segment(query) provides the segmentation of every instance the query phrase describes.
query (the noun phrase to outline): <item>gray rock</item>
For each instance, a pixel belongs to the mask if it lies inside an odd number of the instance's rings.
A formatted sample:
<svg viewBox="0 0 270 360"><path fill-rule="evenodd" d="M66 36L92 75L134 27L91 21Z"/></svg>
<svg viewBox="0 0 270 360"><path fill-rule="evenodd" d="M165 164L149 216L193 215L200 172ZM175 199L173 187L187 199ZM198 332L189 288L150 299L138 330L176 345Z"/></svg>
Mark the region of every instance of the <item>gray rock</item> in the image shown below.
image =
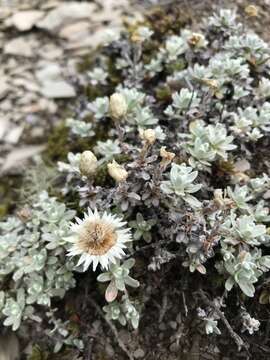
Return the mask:
<svg viewBox="0 0 270 360"><path fill-rule="evenodd" d="M0 99L4 98L7 94L9 90L9 87L7 83L4 78L0 78Z"/></svg>
<svg viewBox="0 0 270 360"><path fill-rule="evenodd" d="M48 98L68 98L73 97L77 94L76 93L74 89L70 84L63 80L58 80L60 81L46 81L42 84L41 93Z"/></svg>
<svg viewBox="0 0 270 360"><path fill-rule="evenodd" d="M12 169L16 169L14 170L18 171L20 170L20 166L22 166L25 161L41 152L45 149L45 145L34 145L30 146L26 146L12 150L7 156L1 169L1 173L5 173L11 170Z"/></svg>
<svg viewBox="0 0 270 360"><path fill-rule="evenodd" d="M145 355L145 353L143 349L139 348L140 349L135 350L133 354L134 358L139 359L139 358L143 358Z"/></svg>
<svg viewBox="0 0 270 360"><path fill-rule="evenodd" d="M37 26L48 31L59 31L61 27L75 22L84 19L90 19L96 9L96 5L92 3L82 2L63 2L56 8L49 12L45 18L38 22Z"/></svg>
<svg viewBox="0 0 270 360"><path fill-rule="evenodd" d="M30 10L28 11L20 11L14 14L9 20L10 20L10 24L14 26L20 31L27 31L31 29L45 14L43 11L34 10Z"/></svg>
<svg viewBox="0 0 270 360"><path fill-rule="evenodd" d="M33 48L31 42L28 41L24 38L19 37L11 40L5 44L4 49L4 53L10 55L15 55L27 57L31 57L33 54Z"/></svg>
<svg viewBox="0 0 270 360"><path fill-rule="evenodd" d="M60 65L56 63L49 63L41 68L40 70L36 71L36 76L40 83L41 82L42 83L47 81L62 80L61 69Z"/></svg>

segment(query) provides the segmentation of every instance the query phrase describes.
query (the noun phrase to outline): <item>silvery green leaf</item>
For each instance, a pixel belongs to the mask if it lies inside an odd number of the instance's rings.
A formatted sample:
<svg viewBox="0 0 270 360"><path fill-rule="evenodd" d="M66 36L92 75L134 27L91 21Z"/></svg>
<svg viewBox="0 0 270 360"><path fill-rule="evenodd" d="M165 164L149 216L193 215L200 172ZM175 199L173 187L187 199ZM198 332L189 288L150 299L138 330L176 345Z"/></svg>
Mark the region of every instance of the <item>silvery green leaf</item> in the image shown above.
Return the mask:
<svg viewBox="0 0 270 360"><path fill-rule="evenodd" d="M134 88L131 89L127 88L123 88L122 86L118 86L120 87L117 87L117 92L118 90L120 94L124 96L128 106L128 113L133 113L143 102L145 98L145 94L141 92Z"/></svg>
<svg viewBox="0 0 270 360"><path fill-rule="evenodd" d="M122 267L123 265L123 268L127 269L131 269L135 264L135 259L131 258L127 260L123 263Z"/></svg>
<svg viewBox="0 0 270 360"><path fill-rule="evenodd" d="M72 133L75 135L82 137L90 137L95 135L95 133L92 129L92 125L91 123L87 123L83 121L79 120L75 120L70 118L66 120L66 125L71 129L71 133Z"/></svg>
<svg viewBox="0 0 270 360"><path fill-rule="evenodd" d="M101 119L106 116L108 115L109 109L109 101L108 97L100 97L88 105L89 111L90 109L93 113L96 119Z"/></svg>
<svg viewBox="0 0 270 360"><path fill-rule="evenodd" d="M240 279L242 280L238 282L239 287L240 287L243 292L243 293L249 297L253 297L255 292L255 288L253 284L244 279Z"/></svg>
<svg viewBox="0 0 270 360"><path fill-rule="evenodd" d="M184 200L185 201L193 208L199 208L203 205L202 204L198 199L191 195L185 195Z"/></svg>
<svg viewBox="0 0 270 360"><path fill-rule="evenodd" d="M57 341L54 347L54 348L53 352L56 353L58 353L61 349L63 347L63 343L62 343L59 341Z"/></svg>
<svg viewBox="0 0 270 360"><path fill-rule="evenodd" d="M259 263L260 265L265 267L269 269L270 269L270 257L269 255L267 256L263 256L259 259Z"/></svg>
<svg viewBox="0 0 270 360"><path fill-rule="evenodd" d="M104 71L105 70L99 67L95 67L92 71L88 71L87 75L89 76L91 84L94 85L101 84L105 85L107 81L106 80L108 76L108 73Z"/></svg>
<svg viewBox="0 0 270 360"><path fill-rule="evenodd" d="M115 279L115 284L118 290L123 291L125 290L125 282L126 278L125 280L119 279Z"/></svg>
<svg viewBox="0 0 270 360"><path fill-rule="evenodd" d="M227 291L231 291L231 290L233 287L235 283L233 277L229 277L226 281L225 283L225 287Z"/></svg>
<svg viewBox="0 0 270 360"><path fill-rule="evenodd" d="M184 54L185 52L188 48L188 46L184 39L182 37L174 35L172 35L166 40L164 54L165 52L165 59L167 62L176 61L180 55Z"/></svg>
<svg viewBox="0 0 270 360"><path fill-rule="evenodd" d="M107 273L103 273L98 276L97 279L99 282L106 282L111 280L111 276L109 272L105 272Z"/></svg>
<svg viewBox="0 0 270 360"><path fill-rule="evenodd" d="M129 276L128 275L125 279L125 283L129 286L134 287L134 288L139 287L140 283L136 280L132 278Z"/></svg>
<svg viewBox="0 0 270 360"><path fill-rule="evenodd" d="M22 277L24 273L24 269L22 268L19 269L15 272L14 273L12 277L14 281L18 281Z"/></svg>

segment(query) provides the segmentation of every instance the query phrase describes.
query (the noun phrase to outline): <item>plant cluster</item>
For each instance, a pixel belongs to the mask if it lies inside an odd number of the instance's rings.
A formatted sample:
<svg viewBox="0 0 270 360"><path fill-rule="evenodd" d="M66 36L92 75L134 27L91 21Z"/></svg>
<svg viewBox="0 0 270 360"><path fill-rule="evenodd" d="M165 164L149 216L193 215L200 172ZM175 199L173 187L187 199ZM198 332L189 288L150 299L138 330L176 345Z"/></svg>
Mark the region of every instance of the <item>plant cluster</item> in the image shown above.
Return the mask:
<svg viewBox="0 0 270 360"><path fill-rule="evenodd" d="M69 222L75 215L75 211L66 209L65 204L59 202L45 191L40 193L31 207L26 206L17 212L17 216L11 216L1 223L0 251L1 255L0 279L1 289L0 295L1 301L0 315L4 326L10 326L14 331L18 329L22 323L32 321L40 323L44 320L44 314L46 310L51 308L53 298L63 298L69 289L74 288L76 284L73 271L74 265L73 261L66 259L66 243L64 239L70 233Z"/></svg>
<svg viewBox="0 0 270 360"><path fill-rule="evenodd" d="M69 228L67 224L74 214L44 193L26 223L13 218L0 225L3 231L1 267L3 275L12 274L12 280L7 291L2 292L4 324L18 328L21 318L32 318L34 304L50 305L50 297L64 295L66 290L75 286L70 259L64 256L65 252L77 261L77 269L91 273L90 266L96 271L98 282L109 283L104 290L106 304L103 308L108 321L117 320L123 325L130 323L136 329L143 314L142 296L144 277L137 272L136 261L144 251L151 251L144 272L158 271L168 263L181 264L183 272L199 272L201 289L211 287L213 275L219 279L216 298L222 295L224 309L231 291L244 301L255 296L257 282L264 285L265 273L270 270L269 199L270 186L269 167L265 161L257 165L258 148L265 149L269 146L270 112L269 47L262 39L237 22L237 14L231 10L222 10L211 17L200 33L179 29L178 33L157 36L150 26L139 26L107 44L89 72L90 86L100 86L103 94L89 101L77 120L71 119L67 121L72 141L84 136L94 141L87 151L68 155L68 162L60 161L58 167L63 182L60 188L64 199L72 195L79 204L77 218ZM206 334L221 334L218 324L222 317L215 310L198 306L199 317L205 324ZM252 334L259 329L258 321L245 310L242 314L243 329ZM109 59L113 59L113 77L107 76ZM251 166L247 169L239 169L238 162L243 159ZM99 127L109 129L100 140L97 135ZM188 274L191 285L194 274ZM34 259L28 264L25 259Z"/></svg>

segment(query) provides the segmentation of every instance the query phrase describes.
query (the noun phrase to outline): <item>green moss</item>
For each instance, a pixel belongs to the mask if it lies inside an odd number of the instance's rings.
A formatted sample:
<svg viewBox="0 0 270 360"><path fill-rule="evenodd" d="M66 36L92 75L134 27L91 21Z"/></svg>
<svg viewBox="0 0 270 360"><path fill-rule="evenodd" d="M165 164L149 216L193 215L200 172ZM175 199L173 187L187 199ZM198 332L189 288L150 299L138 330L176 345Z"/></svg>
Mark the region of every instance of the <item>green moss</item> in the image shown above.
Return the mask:
<svg viewBox="0 0 270 360"><path fill-rule="evenodd" d="M47 359L54 360L64 360L77 359L76 352L76 351L67 348L56 354L56 353L49 352L46 350L42 350L39 346L35 345L34 344L32 352L27 358L27 360L49 360Z"/></svg>
<svg viewBox="0 0 270 360"><path fill-rule="evenodd" d="M164 35L167 36L171 33L179 34L179 29L189 24L191 24L192 20L192 15L186 8L184 12L180 7L175 6L173 7L161 7L157 6L147 13L146 16L147 21L155 33L155 37L159 39L164 37Z"/></svg>
<svg viewBox="0 0 270 360"><path fill-rule="evenodd" d="M110 81L110 85L114 88L111 89L111 92L113 92L115 86L116 86L123 81L122 76L121 78L121 73L116 67L116 58L113 56L107 58L107 67Z"/></svg>
<svg viewBox="0 0 270 360"><path fill-rule="evenodd" d="M88 100L90 101L94 101L97 97L103 97L104 95L104 89L100 86L94 86L90 84L88 85L87 85L84 91L85 91L85 95L86 95Z"/></svg>
<svg viewBox="0 0 270 360"><path fill-rule="evenodd" d="M48 137L47 148L44 154L44 160L47 162L65 161L68 153L72 152L76 153L91 149L96 142L101 136L99 130L97 135L93 139L76 137L75 141L70 135L70 129L66 126L64 122L55 127L52 132Z"/></svg>
<svg viewBox="0 0 270 360"><path fill-rule="evenodd" d="M98 47L97 48L93 50L84 56L83 56L81 61L78 63L77 68L78 72L82 73L90 69L95 63L98 58L99 58L102 47Z"/></svg>
<svg viewBox="0 0 270 360"><path fill-rule="evenodd" d="M36 346L33 346L32 352L27 358L27 360L47 360L49 358L49 354L46 352L41 350L39 346L35 345Z"/></svg>
<svg viewBox="0 0 270 360"><path fill-rule="evenodd" d="M171 74L177 71L181 71L185 69L187 64L186 65L186 61L183 59L179 59L178 61L171 63L167 64L166 69L169 74Z"/></svg>
<svg viewBox="0 0 270 360"><path fill-rule="evenodd" d="M171 91L169 87L165 85L159 87L155 90L156 96L156 98L160 101L170 101L171 99Z"/></svg>
<svg viewBox="0 0 270 360"><path fill-rule="evenodd" d="M96 174L95 175L95 185L100 186L105 186L106 184L110 184L112 179L109 177L107 169L107 165L108 163L106 162L99 166L99 167Z"/></svg>
<svg viewBox="0 0 270 360"><path fill-rule="evenodd" d="M9 175L7 176L2 176L0 183L0 218L4 218L10 212L15 209L18 204L18 190L20 189L22 182L23 177L20 175Z"/></svg>

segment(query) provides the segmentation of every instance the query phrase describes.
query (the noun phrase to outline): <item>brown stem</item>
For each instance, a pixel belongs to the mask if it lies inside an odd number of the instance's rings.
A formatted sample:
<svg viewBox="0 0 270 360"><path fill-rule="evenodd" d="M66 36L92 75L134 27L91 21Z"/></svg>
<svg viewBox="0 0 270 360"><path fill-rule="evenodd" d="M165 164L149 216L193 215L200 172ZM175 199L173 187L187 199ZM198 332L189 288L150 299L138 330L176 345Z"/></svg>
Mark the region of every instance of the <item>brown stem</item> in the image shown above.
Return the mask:
<svg viewBox="0 0 270 360"><path fill-rule="evenodd" d="M90 297L89 301L96 310L99 315L106 321L112 332L115 338L115 339L119 346L129 359L130 360L134 360L134 358L125 345L119 336L118 332L116 328L112 322L108 319L106 317L101 309L97 303L91 298Z"/></svg>
<svg viewBox="0 0 270 360"><path fill-rule="evenodd" d="M209 306L215 311L222 321L226 327L230 335L238 347L238 350L241 350L243 346L247 351L248 349L248 344L246 344L243 340L232 328L230 324L225 316L222 311L218 308L214 302L210 301L201 288L198 293L199 293L199 295L205 304Z"/></svg>

